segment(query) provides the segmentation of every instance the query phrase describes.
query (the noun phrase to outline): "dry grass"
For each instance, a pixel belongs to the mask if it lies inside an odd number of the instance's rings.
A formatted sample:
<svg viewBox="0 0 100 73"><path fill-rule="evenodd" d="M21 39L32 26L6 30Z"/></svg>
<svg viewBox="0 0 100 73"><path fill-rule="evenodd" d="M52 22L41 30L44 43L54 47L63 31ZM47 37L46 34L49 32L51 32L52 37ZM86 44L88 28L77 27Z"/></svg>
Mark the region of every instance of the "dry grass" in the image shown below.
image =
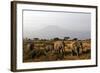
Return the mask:
<svg viewBox="0 0 100 73"><path fill-rule="evenodd" d="M23 62L35 62L50 61L64 60L68 61L66 60L80 60L91 59L91 41L89 40L84 40L82 41L83 45L83 53L82 54L78 56L74 55L74 56L70 54L71 49L67 47L66 48L67 45L72 43L74 41L71 40L67 40L69 41L64 41L65 45L65 51L66 49L67 55L66 52L63 56L62 53L56 54L55 55L54 51L50 52L46 52L48 53L45 55L42 53L41 53L37 56L33 58L31 57L30 52L27 47L26 44L28 43L24 42L23 47L24 47L23 50ZM48 44L51 44L55 41L43 41L37 40L39 41L34 41L34 45L35 49L40 50L44 50L44 46Z"/></svg>

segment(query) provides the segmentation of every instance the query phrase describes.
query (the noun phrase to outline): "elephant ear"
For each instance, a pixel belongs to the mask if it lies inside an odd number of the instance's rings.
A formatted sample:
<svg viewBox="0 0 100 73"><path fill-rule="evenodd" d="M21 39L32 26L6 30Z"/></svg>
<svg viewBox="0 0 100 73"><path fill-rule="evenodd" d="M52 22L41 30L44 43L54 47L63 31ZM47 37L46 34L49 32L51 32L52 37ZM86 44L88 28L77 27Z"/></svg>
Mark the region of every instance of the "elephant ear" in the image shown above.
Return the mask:
<svg viewBox="0 0 100 73"><path fill-rule="evenodd" d="M76 41L75 41L72 46L74 47L72 48L76 48L77 46L77 45Z"/></svg>

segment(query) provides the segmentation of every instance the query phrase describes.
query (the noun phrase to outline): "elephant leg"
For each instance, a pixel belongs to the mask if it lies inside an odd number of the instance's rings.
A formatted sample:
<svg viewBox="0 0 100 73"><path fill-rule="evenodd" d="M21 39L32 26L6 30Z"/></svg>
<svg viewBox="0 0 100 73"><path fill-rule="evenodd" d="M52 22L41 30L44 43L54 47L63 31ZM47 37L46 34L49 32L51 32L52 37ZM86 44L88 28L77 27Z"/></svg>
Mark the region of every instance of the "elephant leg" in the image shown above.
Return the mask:
<svg viewBox="0 0 100 73"><path fill-rule="evenodd" d="M80 54L80 47L78 47L77 49L78 57Z"/></svg>
<svg viewBox="0 0 100 73"><path fill-rule="evenodd" d="M79 51L77 46L75 49L75 53L77 57L79 55Z"/></svg>
<svg viewBox="0 0 100 73"><path fill-rule="evenodd" d="M62 49L62 54L64 57L64 49Z"/></svg>
<svg viewBox="0 0 100 73"><path fill-rule="evenodd" d="M72 56L76 55L75 54L74 50L72 50Z"/></svg>

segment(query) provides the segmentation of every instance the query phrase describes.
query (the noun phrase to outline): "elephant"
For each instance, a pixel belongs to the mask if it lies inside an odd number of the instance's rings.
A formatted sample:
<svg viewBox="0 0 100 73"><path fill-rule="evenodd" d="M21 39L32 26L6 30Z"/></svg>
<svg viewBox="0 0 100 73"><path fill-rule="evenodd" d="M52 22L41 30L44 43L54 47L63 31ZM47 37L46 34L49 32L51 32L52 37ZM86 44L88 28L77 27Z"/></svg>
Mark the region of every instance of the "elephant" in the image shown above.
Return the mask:
<svg viewBox="0 0 100 73"><path fill-rule="evenodd" d="M58 41L54 42L54 51L57 55L59 59L63 59L64 57L65 47L64 49L65 45L64 47L64 41Z"/></svg>
<svg viewBox="0 0 100 73"><path fill-rule="evenodd" d="M82 47L82 42L80 41L74 41L74 43L72 43L72 53L73 55L77 55L78 56L82 54L83 46Z"/></svg>
<svg viewBox="0 0 100 73"><path fill-rule="evenodd" d="M54 48L53 44L47 44L45 47L45 51L46 53L51 52L51 54Z"/></svg>

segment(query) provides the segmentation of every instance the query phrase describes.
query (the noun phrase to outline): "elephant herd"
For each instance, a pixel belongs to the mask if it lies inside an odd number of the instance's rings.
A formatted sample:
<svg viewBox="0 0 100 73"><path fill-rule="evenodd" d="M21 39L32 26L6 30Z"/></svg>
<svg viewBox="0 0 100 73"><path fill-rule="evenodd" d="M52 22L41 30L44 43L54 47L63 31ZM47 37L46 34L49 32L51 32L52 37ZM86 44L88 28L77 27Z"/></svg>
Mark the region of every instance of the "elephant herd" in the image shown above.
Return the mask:
<svg viewBox="0 0 100 73"><path fill-rule="evenodd" d="M83 45L82 41L77 41L79 40L75 41L74 41L69 44L67 44L63 41L55 41L51 44L46 44L42 47L36 48L34 43L28 44L27 43L27 47L24 49L28 49L25 51L29 53L26 54L30 56L30 58L34 58L39 57L43 55L43 56L47 56L49 54L56 55L57 57L57 58L61 59L65 58L63 57L68 55L73 56L79 56L84 53L83 50Z"/></svg>

